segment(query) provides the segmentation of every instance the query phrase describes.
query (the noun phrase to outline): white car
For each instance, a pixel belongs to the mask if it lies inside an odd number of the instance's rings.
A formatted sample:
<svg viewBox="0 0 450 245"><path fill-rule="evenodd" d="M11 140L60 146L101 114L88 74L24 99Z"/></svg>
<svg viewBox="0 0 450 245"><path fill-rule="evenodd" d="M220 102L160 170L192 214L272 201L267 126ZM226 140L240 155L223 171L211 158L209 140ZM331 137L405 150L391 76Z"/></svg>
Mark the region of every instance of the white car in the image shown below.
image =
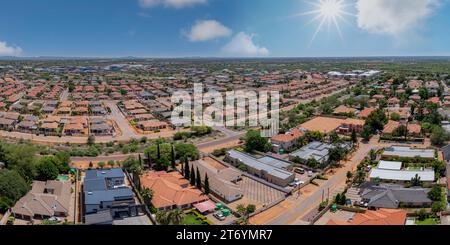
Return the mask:
<svg viewBox="0 0 450 245"><path fill-rule="evenodd" d="M217 219L221 221L223 221L227 218L221 213L215 213L213 216Z"/></svg>

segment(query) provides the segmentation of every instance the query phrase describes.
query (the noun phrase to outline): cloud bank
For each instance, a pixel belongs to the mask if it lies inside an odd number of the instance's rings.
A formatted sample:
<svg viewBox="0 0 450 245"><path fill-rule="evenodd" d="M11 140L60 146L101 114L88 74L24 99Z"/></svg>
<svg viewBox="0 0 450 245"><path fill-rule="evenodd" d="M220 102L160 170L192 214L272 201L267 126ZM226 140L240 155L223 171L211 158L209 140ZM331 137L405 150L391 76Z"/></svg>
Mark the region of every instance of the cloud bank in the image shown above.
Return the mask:
<svg viewBox="0 0 450 245"><path fill-rule="evenodd" d="M186 35L191 42L195 42L206 41L230 36L232 34L232 30L215 20L201 20L196 22L194 26L192 26L190 30Z"/></svg>
<svg viewBox="0 0 450 245"><path fill-rule="evenodd" d="M253 35L250 35L244 32L240 32L234 36L232 40L221 49L225 54L234 56L245 57L269 56L269 50L254 43L253 39Z"/></svg>
<svg viewBox="0 0 450 245"><path fill-rule="evenodd" d="M141 7L148 8L153 7L159 5L163 5L167 7L177 8L177 9L194 6L194 5L203 4L207 3L208 0L139 0L139 4Z"/></svg>
<svg viewBox="0 0 450 245"><path fill-rule="evenodd" d="M0 56L20 56L23 52L23 51L20 47L16 47L8 46L6 42L0 41Z"/></svg>
<svg viewBox="0 0 450 245"><path fill-rule="evenodd" d="M370 33L392 35L397 36L410 31L422 23L433 14L436 9L440 4L441 0L358 0L356 5L357 9L357 17L358 27Z"/></svg>

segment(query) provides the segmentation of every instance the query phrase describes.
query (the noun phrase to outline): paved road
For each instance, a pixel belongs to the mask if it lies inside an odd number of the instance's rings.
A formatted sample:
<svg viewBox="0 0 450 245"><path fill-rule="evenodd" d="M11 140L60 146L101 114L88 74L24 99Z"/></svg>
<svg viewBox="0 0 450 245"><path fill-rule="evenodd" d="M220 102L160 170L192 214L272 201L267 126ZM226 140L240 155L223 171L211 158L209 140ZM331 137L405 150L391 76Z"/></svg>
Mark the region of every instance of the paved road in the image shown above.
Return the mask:
<svg viewBox="0 0 450 245"><path fill-rule="evenodd" d="M350 160L346 163L344 167L338 170L338 172L322 185L315 192L309 196L305 197L300 197L292 208L281 214L273 220L268 223L274 225L283 225L290 224L294 223L300 219L309 212L318 206L322 200L322 193L328 193L329 190L332 194L334 190L339 188L345 185L346 179L346 175L348 171L353 171L357 166L373 148L377 148L378 146L368 143L370 144L361 144L360 147Z"/></svg>
<svg viewBox="0 0 450 245"><path fill-rule="evenodd" d="M64 101L68 100L69 93L69 89L65 89L61 94L60 97L60 101Z"/></svg>
<svg viewBox="0 0 450 245"><path fill-rule="evenodd" d="M116 161L123 161L130 157L138 157L139 153L134 153L132 154L111 155L107 156L87 157L71 157L71 160L75 162L98 162L96 161L103 162L107 162L111 160Z"/></svg>
<svg viewBox="0 0 450 245"><path fill-rule="evenodd" d="M347 178L346 175L348 171L355 172L358 165L369 153L371 149L377 150L392 145L388 143L379 143L379 136L374 136L369 143L360 143L360 146L350 159L344 163L344 167L336 170L336 173L323 183L311 194L305 196L301 196L297 199L295 198L296 194L289 198L293 204L290 208L276 216L269 219L265 224L278 225L298 224L303 223L302 220L307 215L319 206L322 199L322 194L324 192L326 196L329 190L331 199L338 191L342 191ZM405 144L406 146L419 147L424 145L409 145ZM403 144L397 143L398 146Z"/></svg>

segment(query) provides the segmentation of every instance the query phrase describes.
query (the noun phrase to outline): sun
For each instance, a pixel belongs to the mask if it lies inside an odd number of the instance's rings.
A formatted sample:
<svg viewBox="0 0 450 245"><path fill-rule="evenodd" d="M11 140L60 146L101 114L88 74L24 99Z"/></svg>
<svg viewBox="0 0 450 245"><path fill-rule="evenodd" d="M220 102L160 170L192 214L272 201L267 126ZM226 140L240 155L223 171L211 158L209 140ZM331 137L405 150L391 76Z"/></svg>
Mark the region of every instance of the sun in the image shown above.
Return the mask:
<svg viewBox="0 0 450 245"><path fill-rule="evenodd" d="M314 17L307 23L307 25L315 22L319 23L312 38L311 43L315 40L316 36L320 33L325 25L327 25L329 30L333 25L336 29L341 39L343 40L342 32L341 31L340 22L345 21L345 16L354 16L354 15L346 11L346 8L352 4L345 3L345 0L318 0L314 2L309 1L305 1L312 6L313 10L306 12L297 14L296 16L301 16L310 15Z"/></svg>

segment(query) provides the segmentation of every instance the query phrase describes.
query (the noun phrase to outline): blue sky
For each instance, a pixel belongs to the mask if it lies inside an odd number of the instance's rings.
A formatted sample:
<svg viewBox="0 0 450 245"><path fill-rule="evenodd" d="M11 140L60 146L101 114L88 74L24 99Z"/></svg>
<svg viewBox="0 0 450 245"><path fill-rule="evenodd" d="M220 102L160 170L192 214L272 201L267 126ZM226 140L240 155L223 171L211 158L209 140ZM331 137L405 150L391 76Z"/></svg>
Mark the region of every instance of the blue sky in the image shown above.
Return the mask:
<svg viewBox="0 0 450 245"><path fill-rule="evenodd" d="M323 56L450 55L450 32L448 28L450 21L450 5L448 0L307 0L314 3L322 2L343 2L341 10L352 15L343 14L345 21L338 19L341 35L333 24L324 26L312 41L313 37L321 20L306 24L317 15L298 14L315 10L317 7L302 0L91 0L16 0L2 2L2 15L0 15L0 56L52 56L107 57L133 56L144 57L186 57L190 56L239 57L300 57Z"/></svg>

